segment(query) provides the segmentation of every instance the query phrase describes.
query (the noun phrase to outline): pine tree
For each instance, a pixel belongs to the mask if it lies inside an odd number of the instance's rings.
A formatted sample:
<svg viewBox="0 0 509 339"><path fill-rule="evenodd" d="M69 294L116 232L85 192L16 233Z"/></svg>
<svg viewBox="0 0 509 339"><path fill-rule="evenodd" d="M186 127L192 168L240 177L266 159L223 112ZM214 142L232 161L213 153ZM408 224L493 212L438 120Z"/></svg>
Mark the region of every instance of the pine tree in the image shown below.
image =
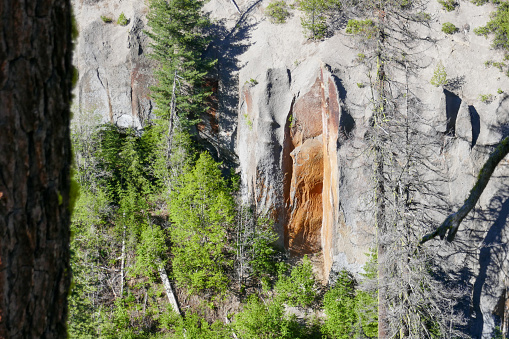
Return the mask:
<svg viewBox="0 0 509 339"><path fill-rule="evenodd" d="M172 121L175 111L180 118L186 118L181 122L185 126L193 123L200 113L204 111L204 99L210 95L203 83L204 77L216 62L201 57L209 41L203 31L210 23L200 12L204 1L194 0L150 0L149 4L148 25L152 28L147 34L153 41L151 45L153 49L151 56L159 62L159 67L155 73L158 82L157 86L152 88L152 95L157 107L155 112L157 116Z"/></svg>
<svg viewBox="0 0 509 339"><path fill-rule="evenodd" d="M171 232L171 239L173 243L172 251L174 256L172 263L173 269L173 274L179 285L187 287L191 293L205 290L209 290L221 293L225 291L228 283L225 268L230 265L227 256L227 230L232 226L234 215L234 203L228 187L222 176L217 164L208 153L202 153L194 168L183 174L182 179L182 184L173 191L170 198L170 218L173 224Z"/></svg>

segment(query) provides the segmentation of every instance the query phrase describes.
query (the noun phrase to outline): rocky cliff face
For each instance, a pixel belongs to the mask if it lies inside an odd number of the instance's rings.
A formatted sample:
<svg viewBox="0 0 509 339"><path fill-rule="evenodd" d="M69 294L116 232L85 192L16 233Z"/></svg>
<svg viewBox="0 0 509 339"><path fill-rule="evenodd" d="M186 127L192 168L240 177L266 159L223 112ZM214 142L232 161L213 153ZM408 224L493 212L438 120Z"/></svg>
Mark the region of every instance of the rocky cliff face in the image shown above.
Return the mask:
<svg viewBox="0 0 509 339"><path fill-rule="evenodd" d="M74 63L79 73L79 80L75 92L75 113L90 116L98 116L102 122L110 122L127 127L141 128L146 120L150 118L153 104L149 96L149 88L153 83L152 73L153 63L147 57L148 40L143 31L146 27L146 16L148 9L144 3L137 1L73 0L73 7L79 30L78 44L74 53ZM128 20L127 25L123 26L116 23L122 12Z"/></svg>
<svg viewBox="0 0 509 339"><path fill-rule="evenodd" d="M326 281L330 273L345 268L355 273L361 272L367 258L365 254L373 244L374 225L371 157L365 140L371 114L369 76L373 72L357 55L366 51L353 38L344 34L344 25L338 24L334 36L314 43L303 36L298 10L294 10L287 23L280 25L271 24L264 15L266 2L237 0L241 15L229 1L212 0L206 4L206 12L214 21L213 29L216 37L206 53L219 61L214 80L216 105L199 132L220 154L228 154L237 161L244 188L244 198L255 203L274 217L281 244L293 255L314 254L321 258L318 268ZM429 26L419 27L413 53L416 67L407 77L395 70L397 80L405 81L413 95L419 99L423 121L433 122L423 127L438 142L431 160L441 168L446 181L436 186L450 211L455 210L465 199L491 149L507 132L509 121L509 78L494 67L486 68L485 61L503 59L502 52L490 49L490 41L473 33L473 28L486 24L493 5L479 7L465 1L453 12L444 12L438 3L430 1L426 10L434 18ZM140 2L125 0L118 4L111 1L76 1L75 8L81 33L75 59L80 75L77 97L80 112L95 111L106 121L141 127L153 108L147 89L151 83L151 62L146 58L147 41L144 35L146 9ZM488 335L491 331L506 299L508 263L507 256L509 197L505 176L509 174L508 161L499 167L472 216L461 226L457 244L435 243L451 273L457 274L459 283L473 290L471 315L480 329L476 336ZM444 64L449 82L445 89L432 86L430 82L438 60ZM123 11L130 21L126 27L101 22L100 15L116 17ZM450 21L462 30L452 36L441 33L441 24ZM430 210L429 217L439 224L447 211L438 212ZM492 101L482 102L481 95L492 95Z"/></svg>

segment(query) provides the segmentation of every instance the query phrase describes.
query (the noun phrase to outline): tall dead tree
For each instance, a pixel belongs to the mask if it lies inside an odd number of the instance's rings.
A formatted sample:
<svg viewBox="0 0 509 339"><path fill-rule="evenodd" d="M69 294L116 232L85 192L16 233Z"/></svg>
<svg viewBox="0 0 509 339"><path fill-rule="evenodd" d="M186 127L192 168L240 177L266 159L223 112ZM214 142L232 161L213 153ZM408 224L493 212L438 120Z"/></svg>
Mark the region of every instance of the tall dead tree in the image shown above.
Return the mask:
<svg viewBox="0 0 509 339"><path fill-rule="evenodd" d="M66 338L67 298L70 281L69 254L70 184L71 149L69 131L72 72L71 9L69 0L1 0L0 5L0 131L0 338Z"/></svg>
<svg viewBox="0 0 509 339"><path fill-rule="evenodd" d="M373 111L370 133L370 144L373 163L375 219L376 223L376 246L378 254L379 338L410 338L461 337L462 333L457 330L457 325L462 323L461 317L451 313L455 293L434 276L434 254L427 250L416 251L420 237L432 225L426 215L427 203L440 199L426 178L430 177L427 172L435 166L430 162L435 136L432 128L421 128L427 123L420 113L424 108L417 96L413 94L411 78L419 67L418 54L415 49L422 40L416 33L416 25L425 25L430 16L421 15L426 4L418 0L388 0L374 1L366 0L352 5L346 2L344 8L350 8L357 20L351 20L347 26L347 32L361 37L371 81Z"/></svg>

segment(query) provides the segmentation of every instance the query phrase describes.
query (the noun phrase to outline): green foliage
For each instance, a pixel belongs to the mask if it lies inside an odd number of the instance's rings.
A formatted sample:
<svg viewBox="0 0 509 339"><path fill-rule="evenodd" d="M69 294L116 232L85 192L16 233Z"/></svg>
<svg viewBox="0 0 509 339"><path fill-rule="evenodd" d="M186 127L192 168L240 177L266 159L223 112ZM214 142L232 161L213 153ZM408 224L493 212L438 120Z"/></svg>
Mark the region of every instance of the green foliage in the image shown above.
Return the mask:
<svg viewBox="0 0 509 339"><path fill-rule="evenodd" d="M306 255L300 264L296 265L291 271L290 275L288 276L284 266L280 266L278 274L278 280L275 287L276 294L278 295L278 300L291 306L310 307L316 299L316 283L312 268L311 262Z"/></svg>
<svg viewBox="0 0 509 339"><path fill-rule="evenodd" d="M173 311L171 307L168 307L166 311L159 318L160 327L171 333L168 338L177 339L185 339L189 338L204 339L210 339L214 338L221 339L231 339L231 334L229 328L219 321L217 321L210 325L196 313L190 313L186 314L185 318L180 316Z"/></svg>
<svg viewBox="0 0 509 339"><path fill-rule="evenodd" d="M72 73L73 71L72 78L72 87L74 88L78 82L79 78L79 72L77 68L73 65L72 68Z"/></svg>
<svg viewBox="0 0 509 339"><path fill-rule="evenodd" d="M179 285L187 287L191 293L207 290L223 293L226 289L228 282L225 270L229 265L226 233L228 228L232 225L234 213L233 199L216 163L208 153L202 153L195 166L182 175L181 183L172 193L170 199L170 218L173 224L171 238L174 245L172 249L173 255L173 274Z"/></svg>
<svg viewBox="0 0 509 339"><path fill-rule="evenodd" d="M360 63L364 62L365 58L366 60L366 55L362 53L358 53L357 56L356 61Z"/></svg>
<svg viewBox="0 0 509 339"><path fill-rule="evenodd" d="M362 287L355 289L355 283L353 278L347 271L343 270L339 274L333 287L326 292L323 303L326 318L322 327L322 332L331 338L378 338L378 296L376 290L372 291L363 289ZM377 271L377 260L376 253L372 253L365 267L364 279L363 284L376 279Z"/></svg>
<svg viewBox="0 0 509 339"><path fill-rule="evenodd" d="M442 32L444 32L446 34L453 34L457 32L458 30L458 28L453 24L449 22L445 22L447 23L443 23L442 28Z"/></svg>
<svg viewBox="0 0 509 339"><path fill-rule="evenodd" d="M104 16L101 16L102 21L105 23L110 23L114 20L112 18Z"/></svg>
<svg viewBox="0 0 509 339"><path fill-rule="evenodd" d="M360 88L364 88L365 86L365 84L363 83L357 83L357 87Z"/></svg>
<svg viewBox="0 0 509 339"><path fill-rule="evenodd" d="M137 259L133 268L133 273L139 276L153 278L152 274L158 271L159 267L164 267L165 263L163 259L167 250L165 232L157 225L144 225L140 235L139 243L136 247L136 257Z"/></svg>
<svg viewBox="0 0 509 339"><path fill-rule="evenodd" d="M209 26L209 20L200 13L204 1L173 0L169 1L163 0L149 0L148 24L152 30L144 32L152 39L152 52L151 57L159 62L159 68L154 72L158 82L157 86L151 89L156 106L155 114L160 117L169 120L174 112L181 117L180 122L185 129L197 122L196 118L203 112L207 111L206 98L211 94L204 82L204 77L215 64L217 60L211 60L201 57L210 40L202 31Z"/></svg>
<svg viewBox="0 0 509 339"><path fill-rule="evenodd" d="M271 22L280 24L281 23L285 23L287 18L290 14L287 8L286 2L283 0L279 1L274 1L270 3L267 7L265 11L265 14L270 18Z"/></svg>
<svg viewBox="0 0 509 339"><path fill-rule="evenodd" d="M255 79L251 78L251 79L246 81L245 83L250 85L253 86L257 85L258 83L259 82Z"/></svg>
<svg viewBox="0 0 509 339"><path fill-rule="evenodd" d="M242 286L246 277L257 278L262 280L275 273L276 268L275 263L275 257L276 251L272 244L278 239L277 235L273 230L273 222L267 218L260 216L250 208L241 206L237 213L234 232L235 241L234 245L235 253L235 266L239 280L239 285Z"/></svg>
<svg viewBox="0 0 509 339"><path fill-rule="evenodd" d="M484 5L485 4L489 2L489 0L471 0L472 3L478 6Z"/></svg>
<svg viewBox="0 0 509 339"><path fill-rule="evenodd" d="M94 194L89 191L83 190L77 200L72 217L71 230L73 236L71 240L71 267L73 274L73 281L68 300L69 302L69 322L68 326L70 336L74 338L90 338L94 337L96 327L98 326L99 322L91 296L97 291L96 284L97 277L90 263L96 261L99 255L98 250L103 244L104 239L97 230L104 225L102 218L107 201L106 195L100 190Z"/></svg>
<svg viewBox="0 0 509 339"><path fill-rule="evenodd" d="M341 2L337 0L301 0L299 3L299 10L304 11L304 16L301 20L301 24L307 34L308 37L316 40L325 38L328 33L327 21L328 17L338 12L341 8Z"/></svg>
<svg viewBox="0 0 509 339"><path fill-rule="evenodd" d="M438 2L442 5L443 9L449 12L454 10L457 5L458 4L454 1L456 0L438 0Z"/></svg>
<svg viewBox="0 0 509 339"><path fill-rule="evenodd" d="M254 339L265 338L292 339L303 338L302 334L303 330L296 320L294 316L285 315L284 307L282 303L275 301L262 302L257 296L251 295L242 312L236 314L232 326L236 334L243 339Z"/></svg>
<svg viewBox="0 0 509 339"><path fill-rule="evenodd" d="M354 281L347 271L344 270L340 272L334 288L330 289L324 296L324 311L327 317L322 328L323 333L327 335L331 338L346 339L352 337L356 330L355 326L357 322L357 315L354 285Z"/></svg>
<svg viewBox="0 0 509 339"><path fill-rule="evenodd" d="M447 74L443 65L441 61L439 61L435 68L434 73L430 81L431 84L436 87L443 86L447 84Z"/></svg>
<svg viewBox="0 0 509 339"><path fill-rule="evenodd" d="M499 326L496 326L492 334L492 339L504 339L506 338L503 334Z"/></svg>
<svg viewBox="0 0 509 339"><path fill-rule="evenodd" d="M346 33L355 35L359 35L365 37L366 39L370 39L374 37L376 33L376 27L374 22L370 19L362 20L350 19L347 24L346 29Z"/></svg>
<svg viewBox="0 0 509 339"><path fill-rule="evenodd" d="M497 90L497 94L501 94L505 92L500 88Z"/></svg>
<svg viewBox="0 0 509 339"><path fill-rule="evenodd" d="M431 20L431 14L430 14L426 12L420 11L414 15L414 19L419 22L426 22Z"/></svg>
<svg viewBox="0 0 509 339"><path fill-rule="evenodd" d="M490 33L494 34L494 38L492 44L496 48L501 48L509 50L509 3L505 2L501 2L498 6L496 11L492 15L490 21L485 25L487 26L479 27L474 29L474 33L478 35L484 35L486 38Z"/></svg>
<svg viewBox="0 0 509 339"><path fill-rule="evenodd" d="M493 95L491 94L481 94L480 93L479 98L483 103L490 103L493 99Z"/></svg>
<svg viewBox="0 0 509 339"><path fill-rule="evenodd" d="M369 258L364 268L363 280L360 287L357 289L355 299L356 308L360 325L360 329L365 337L370 338L378 338L378 289L366 288L370 281L371 282L376 281L378 274L378 260L376 251L372 251L368 256Z"/></svg>
<svg viewBox="0 0 509 339"><path fill-rule="evenodd" d="M290 114L288 117L288 121L290 124L290 126L288 127L293 128L295 126L296 122L296 120L294 116L292 115L294 114Z"/></svg>
<svg viewBox="0 0 509 339"><path fill-rule="evenodd" d="M122 12L118 18L117 23L118 25L125 26L128 24L128 20L125 16L123 12Z"/></svg>

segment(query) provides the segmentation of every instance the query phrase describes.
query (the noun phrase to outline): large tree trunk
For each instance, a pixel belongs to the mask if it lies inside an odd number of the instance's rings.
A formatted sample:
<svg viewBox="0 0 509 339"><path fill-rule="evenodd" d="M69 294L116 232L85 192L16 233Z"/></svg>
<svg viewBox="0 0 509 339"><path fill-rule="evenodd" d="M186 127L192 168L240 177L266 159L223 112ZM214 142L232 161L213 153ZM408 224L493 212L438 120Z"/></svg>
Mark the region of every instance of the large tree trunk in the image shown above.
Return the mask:
<svg viewBox="0 0 509 339"><path fill-rule="evenodd" d="M478 175L477 180L468 197L458 211L450 214L438 228L434 232L424 235L420 242L421 245L428 241L437 237L438 235L442 240L448 231L447 241L452 242L454 239L460 225L463 220L473 208L474 208L487 185L493 173L498 165L509 152L509 136L506 136L489 156Z"/></svg>
<svg viewBox="0 0 509 339"><path fill-rule="evenodd" d="M69 130L71 90L71 10L69 0L0 0L0 338L66 338L67 298L70 281L69 250L69 230L70 216L69 205L71 156Z"/></svg>

